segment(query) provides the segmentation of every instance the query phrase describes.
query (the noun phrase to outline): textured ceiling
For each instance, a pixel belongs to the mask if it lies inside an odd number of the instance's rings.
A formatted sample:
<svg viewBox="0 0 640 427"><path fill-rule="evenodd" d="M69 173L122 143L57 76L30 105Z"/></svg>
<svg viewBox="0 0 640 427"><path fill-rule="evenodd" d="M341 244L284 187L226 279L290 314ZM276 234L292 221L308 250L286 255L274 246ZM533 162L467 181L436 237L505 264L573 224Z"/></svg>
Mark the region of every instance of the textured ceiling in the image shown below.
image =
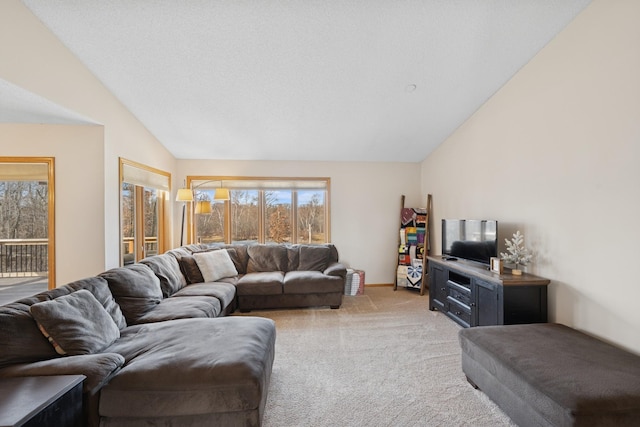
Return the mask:
<svg viewBox="0 0 640 427"><path fill-rule="evenodd" d="M198 0L23 0L27 6L177 158L295 160L388 161L419 162L440 144L581 11L591 0L406 0L284 0L278 1Z"/></svg>

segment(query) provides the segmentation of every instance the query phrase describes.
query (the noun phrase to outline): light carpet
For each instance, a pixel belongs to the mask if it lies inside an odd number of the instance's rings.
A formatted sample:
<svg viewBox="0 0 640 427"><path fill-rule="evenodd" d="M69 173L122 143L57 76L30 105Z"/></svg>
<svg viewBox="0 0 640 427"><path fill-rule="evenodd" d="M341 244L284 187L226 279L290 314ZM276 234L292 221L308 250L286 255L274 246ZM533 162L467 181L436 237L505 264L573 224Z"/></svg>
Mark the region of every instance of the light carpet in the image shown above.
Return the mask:
<svg viewBox="0 0 640 427"><path fill-rule="evenodd" d="M515 426L505 414L481 392L470 386L460 368L460 349L457 336L459 326L441 313L428 311L428 297L406 289L395 291L390 287L371 287L361 296L345 296L341 309L318 308L291 310L254 311L246 314L274 319L277 327L276 354L263 423L264 427L315 426Z"/></svg>

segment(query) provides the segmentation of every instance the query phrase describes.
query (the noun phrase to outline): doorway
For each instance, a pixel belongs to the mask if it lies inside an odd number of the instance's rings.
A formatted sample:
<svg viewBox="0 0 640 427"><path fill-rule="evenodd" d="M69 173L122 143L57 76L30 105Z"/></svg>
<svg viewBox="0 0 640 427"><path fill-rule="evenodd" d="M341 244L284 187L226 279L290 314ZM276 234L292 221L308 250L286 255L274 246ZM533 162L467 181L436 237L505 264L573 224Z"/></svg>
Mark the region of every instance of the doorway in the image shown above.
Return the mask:
<svg viewBox="0 0 640 427"><path fill-rule="evenodd" d="M40 291L55 288L55 270L54 169L54 157L0 157L0 287L4 295L17 292L26 295L32 295Z"/></svg>

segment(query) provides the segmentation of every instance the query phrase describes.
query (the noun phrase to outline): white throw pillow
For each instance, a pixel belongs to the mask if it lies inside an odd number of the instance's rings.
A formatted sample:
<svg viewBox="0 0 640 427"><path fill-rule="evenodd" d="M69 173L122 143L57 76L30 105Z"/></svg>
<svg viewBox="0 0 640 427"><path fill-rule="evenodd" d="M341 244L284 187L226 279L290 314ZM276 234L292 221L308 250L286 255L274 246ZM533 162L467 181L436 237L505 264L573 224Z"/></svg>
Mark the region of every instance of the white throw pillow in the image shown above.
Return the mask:
<svg viewBox="0 0 640 427"><path fill-rule="evenodd" d="M238 276L236 268L227 251L222 249L206 252L194 253L193 256L201 272L205 282L214 282L222 278Z"/></svg>

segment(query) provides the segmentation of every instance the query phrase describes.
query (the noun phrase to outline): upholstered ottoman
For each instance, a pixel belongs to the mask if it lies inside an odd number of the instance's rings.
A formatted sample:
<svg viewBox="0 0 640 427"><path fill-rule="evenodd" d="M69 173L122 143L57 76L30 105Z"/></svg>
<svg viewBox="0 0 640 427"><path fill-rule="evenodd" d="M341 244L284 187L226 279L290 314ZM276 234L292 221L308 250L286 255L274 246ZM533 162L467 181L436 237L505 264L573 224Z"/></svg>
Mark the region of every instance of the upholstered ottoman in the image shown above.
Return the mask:
<svg viewBox="0 0 640 427"><path fill-rule="evenodd" d="M270 319L251 317L228 317L211 319L184 319L131 326L122 330L120 339L104 351L122 354L126 360L125 366L101 391L99 406L102 426L137 426L146 425L197 426L257 426L261 424L274 357L275 345L275 323Z"/></svg>
<svg viewBox="0 0 640 427"><path fill-rule="evenodd" d="M525 325L492 326L460 329L459 336L462 351L462 369L471 384L480 389L520 426L638 426L640 421L640 357L560 324L529 324Z"/></svg>

